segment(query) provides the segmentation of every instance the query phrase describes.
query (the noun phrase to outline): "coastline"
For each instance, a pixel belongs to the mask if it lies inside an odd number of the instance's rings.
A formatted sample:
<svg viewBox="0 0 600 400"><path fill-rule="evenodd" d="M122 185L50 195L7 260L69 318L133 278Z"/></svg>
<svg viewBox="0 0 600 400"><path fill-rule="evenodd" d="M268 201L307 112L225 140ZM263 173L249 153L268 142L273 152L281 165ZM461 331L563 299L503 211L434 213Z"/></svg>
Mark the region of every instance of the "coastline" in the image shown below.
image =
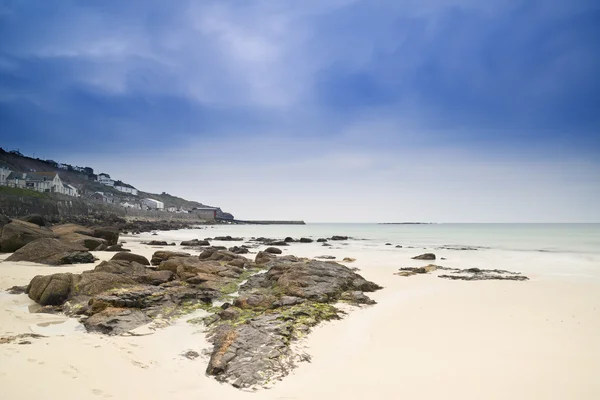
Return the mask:
<svg viewBox="0 0 600 400"><path fill-rule="evenodd" d="M158 329L148 336L122 336L110 337L77 331L74 323L53 324L67 319L61 316L29 313L27 307L33 302L24 295L0 294L0 336L32 332L49 336L24 345L13 343L0 345L0 356L9 362L0 363L0 383L6 399L27 397L43 391L48 399L144 397L148 399L173 399L212 395L235 399L248 397L289 399L326 398L336 395L351 399L373 396L384 399L406 396L410 398L565 398L592 399L600 396L600 383L595 382L595 371L600 370L600 346L595 339L600 333L600 295L598 279L561 275L552 271L567 262L593 266L596 259L576 259L569 254L502 252L495 250L476 251L436 250L445 266L465 268L476 267L508 269L526 273L531 280L526 282L485 281L479 282L448 281L429 274L405 278L393 275L400 267L425 265L411 258L423 249L409 248L389 250L381 243L371 249L356 243L325 248L315 242L282 248L285 254L314 257L326 254L357 259L352 265L366 278L382 285L384 289L370 295L378 304L353 310L341 320L323 323L298 344L311 356L311 362L303 362L288 376L268 390L248 393L217 382L204 374L207 358L202 352L211 347L198 327L185 323L185 316L170 326ZM34 275L88 270L98 263L64 267L51 267L25 263L0 262L0 289L27 284ZM132 252L149 257L157 248L139 243L151 239L174 241L182 235L181 230L121 237ZM195 350L202 355L193 361L180 356L187 350ZM200 237L213 234L212 228L192 232ZM109 259L113 253L93 252L101 260ZM34 376L37 385L26 384Z"/></svg>

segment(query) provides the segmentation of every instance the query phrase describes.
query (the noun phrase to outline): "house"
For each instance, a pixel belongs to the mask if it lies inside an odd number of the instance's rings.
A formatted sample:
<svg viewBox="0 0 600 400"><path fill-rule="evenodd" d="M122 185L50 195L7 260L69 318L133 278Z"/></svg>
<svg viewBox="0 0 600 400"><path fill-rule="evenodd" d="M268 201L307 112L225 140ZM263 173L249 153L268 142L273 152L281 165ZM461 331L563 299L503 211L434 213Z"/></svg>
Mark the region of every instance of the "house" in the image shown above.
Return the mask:
<svg viewBox="0 0 600 400"><path fill-rule="evenodd" d="M164 203L154 199L146 198L141 200L141 204L149 209L163 210L164 208Z"/></svg>
<svg viewBox="0 0 600 400"><path fill-rule="evenodd" d="M69 166L65 164L61 163L56 166L60 169L67 170L69 169Z"/></svg>
<svg viewBox="0 0 600 400"><path fill-rule="evenodd" d="M65 186L57 172L11 172L6 180L8 186L22 188L49 193L57 193L74 196L77 196L77 190L73 187L69 185Z"/></svg>
<svg viewBox="0 0 600 400"><path fill-rule="evenodd" d="M102 173L98 175L98 182L104 185L112 187L114 186L115 182L114 180L110 178L110 175L103 173Z"/></svg>
<svg viewBox="0 0 600 400"><path fill-rule="evenodd" d="M114 203L114 202L113 198L108 196L103 192L94 192L90 197L90 199L100 202L107 203Z"/></svg>
<svg viewBox="0 0 600 400"><path fill-rule="evenodd" d="M138 195L138 190L134 187L121 181L116 181L114 184L114 188L119 191L124 193L128 193L133 195L136 196Z"/></svg>
<svg viewBox="0 0 600 400"><path fill-rule="evenodd" d="M7 183L7 179L10 174L12 170L7 164L0 162L0 185L6 185Z"/></svg>
<svg viewBox="0 0 600 400"><path fill-rule="evenodd" d="M124 202L120 204L122 205L121 206L125 208L137 209L141 209L141 205L140 204Z"/></svg>
<svg viewBox="0 0 600 400"><path fill-rule="evenodd" d="M79 194L77 189L73 186L69 184L63 183L64 190L64 194L69 195L67 196L79 197Z"/></svg>

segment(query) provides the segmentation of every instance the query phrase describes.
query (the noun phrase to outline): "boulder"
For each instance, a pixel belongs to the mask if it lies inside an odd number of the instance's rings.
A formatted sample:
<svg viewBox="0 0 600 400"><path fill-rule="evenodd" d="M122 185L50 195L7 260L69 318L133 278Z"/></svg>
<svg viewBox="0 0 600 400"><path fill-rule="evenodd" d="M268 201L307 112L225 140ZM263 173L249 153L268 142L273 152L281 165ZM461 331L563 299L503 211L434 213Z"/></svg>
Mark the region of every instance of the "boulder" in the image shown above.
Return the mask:
<svg viewBox="0 0 600 400"><path fill-rule="evenodd" d="M96 261L91 253L89 253L85 247L73 244L61 242L59 239L43 238L31 242L27 244L8 257L6 261L27 261L50 265L57 265L83 263L90 263Z"/></svg>
<svg viewBox="0 0 600 400"><path fill-rule="evenodd" d="M210 242L207 240L202 240L195 239L187 241L183 241L179 244L182 246L193 246L191 247L198 246L210 246Z"/></svg>
<svg viewBox="0 0 600 400"><path fill-rule="evenodd" d="M32 223L41 227L45 227L49 226L49 225L47 221L42 215L36 214L32 214L19 219L26 222Z"/></svg>
<svg viewBox="0 0 600 400"><path fill-rule="evenodd" d="M108 246L105 250L105 251L112 252L130 252L131 250L123 248L122 245L123 244L116 244L118 245Z"/></svg>
<svg viewBox="0 0 600 400"><path fill-rule="evenodd" d="M212 240L219 241L242 241L245 239L241 237L234 237L227 235L229 236L220 236L214 237L214 239Z"/></svg>
<svg viewBox="0 0 600 400"><path fill-rule="evenodd" d="M57 238L57 235L50 230L39 227L38 225L18 220L13 220L9 223L4 225L0 239L0 251L7 253L10 252L14 252L29 243L42 238Z"/></svg>
<svg viewBox="0 0 600 400"><path fill-rule="evenodd" d="M46 276L39 275L34 277L31 281L26 290L28 297L43 306L50 305L61 305L67 300L71 292L72 286L72 279L73 275L69 273L58 273L60 274L44 275Z"/></svg>
<svg viewBox="0 0 600 400"><path fill-rule="evenodd" d="M302 243L312 243L313 241L313 240L309 238L303 238L305 237L301 238L300 238L299 242Z"/></svg>
<svg viewBox="0 0 600 400"><path fill-rule="evenodd" d="M259 251L256 256L255 259L255 263L258 264L264 264L269 262L276 258L276 256L272 254L261 251Z"/></svg>
<svg viewBox="0 0 600 400"><path fill-rule="evenodd" d="M284 240L284 242L288 243L296 241L291 237L286 237Z"/></svg>
<svg viewBox="0 0 600 400"><path fill-rule="evenodd" d="M165 261L171 258L180 257L187 257L192 256L188 253L184 252L161 251L160 251L156 251L153 255L151 260L151 264L154 265L158 265L163 261Z"/></svg>
<svg viewBox="0 0 600 400"><path fill-rule="evenodd" d="M435 254L431 253L426 253L418 256L412 257L412 259L419 260L435 260L436 258Z"/></svg>
<svg viewBox="0 0 600 400"><path fill-rule="evenodd" d="M115 245L118 243L119 235L118 229L114 228L106 227L98 227L100 228L95 228L93 232L93 236L107 240L108 245Z"/></svg>
<svg viewBox="0 0 600 400"><path fill-rule="evenodd" d="M81 234L79 233L71 233L61 236L60 239L61 241L85 247L88 250L103 250L107 248L107 241L104 239Z"/></svg>
<svg viewBox="0 0 600 400"><path fill-rule="evenodd" d="M323 243L327 242L327 239L324 238L320 238L316 240L318 241L316 242Z"/></svg>
<svg viewBox="0 0 600 400"><path fill-rule="evenodd" d="M199 259L204 260L211 260L230 261L237 258L243 257L230 251L222 250L218 250L213 248L209 248L204 251L199 255Z"/></svg>
<svg viewBox="0 0 600 400"><path fill-rule="evenodd" d="M346 236L335 235L330 238L330 239L336 241L341 241L348 240L348 238L350 237Z"/></svg>
<svg viewBox="0 0 600 400"><path fill-rule="evenodd" d="M143 265L150 265L150 263L146 257L128 252L119 252L114 255L111 259L112 260L121 260L125 261L136 262Z"/></svg>
<svg viewBox="0 0 600 400"><path fill-rule="evenodd" d="M269 247L265 249L264 252L272 254L282 254L282 250L278 248L274 247Z"/></svg>
<svg viewBox="0 0 600 400"><path fill-rule="evenodd" d="M249 249L245 246L234 246L228 249L228 250L236 254L245 254L249 253Z"/></svg>
<svg viewBox="0 0 600 400"><path fill-rule="evenodd" d="M70 223L68 224L55 225L50 229L59 236L64 236L75 233L84 235L89 236L94 236L94 232L92 229L79 225Z"/></svg>

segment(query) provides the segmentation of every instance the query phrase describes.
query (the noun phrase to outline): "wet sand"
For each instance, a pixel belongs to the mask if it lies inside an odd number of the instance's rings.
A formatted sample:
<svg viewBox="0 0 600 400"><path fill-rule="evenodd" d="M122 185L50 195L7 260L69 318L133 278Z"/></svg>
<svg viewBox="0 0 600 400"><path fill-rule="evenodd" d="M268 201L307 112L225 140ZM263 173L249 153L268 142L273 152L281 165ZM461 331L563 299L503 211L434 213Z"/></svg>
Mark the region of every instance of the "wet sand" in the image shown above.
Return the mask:
<svg viewBox="0 0 600 400"><path fill-rule="evenodd" d="M32 344L0 344L0 393L3 400L43 396L47 399L130 398L163 399L213 398L234 399L322 399L334 397L392 399L402 398L421 399L457 398L464 399L600 399L600 382L596 377L600 364L600 283L596 271L600 259L567 254L484 251L434 251L448 260L435 262L448 267L502 269L523 272L531 278L525 282L499 281L464 282L440 279L433 275L420 275L406 278L393 275L399 267L427 264L409 258L426 251L422 249L392 249L383 245L367 248L353 242L329 249L316 244L295 244L285 248L284 253L312 257L326 254L357 259L351 266L359 267L364 277L382 285L385 289L369 295L379 304L354 310L341 320L319 325L300 345L312 358L311 362L300 363L293 373L267 390L245 393L204 375L209 347L200 327L185 322L193 316L186 316L166 327L152 326L138 330L141 335L112 337L85 333L76 320L54 315L28 313L33 302L25 295L0 294L0 336L33 333L44 334L47 338L27 339ZM25 263L0 262L0 289L27 284L34 275L60 272L79 272L92 268L96 264L62 267L51 267ZM149 258L156 249L138 243L143 240L170 240L177 238L177 232L164 232L157 236L122 237L128 248ZM576 274L565 275L559 269L565 263L576 266ZM180 354L190 349L202 355L191 361ZM109 259L114 253L97 252L98 259Z"/></svg>

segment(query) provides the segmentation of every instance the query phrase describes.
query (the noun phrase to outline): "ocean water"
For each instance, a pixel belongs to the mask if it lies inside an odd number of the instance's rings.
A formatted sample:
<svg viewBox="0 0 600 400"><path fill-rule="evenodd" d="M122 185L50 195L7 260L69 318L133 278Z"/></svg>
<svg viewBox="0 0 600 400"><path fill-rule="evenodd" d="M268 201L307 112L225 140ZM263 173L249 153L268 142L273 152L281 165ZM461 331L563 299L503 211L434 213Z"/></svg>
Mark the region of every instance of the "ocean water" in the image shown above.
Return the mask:
<svg viewBox="0 0 600 400"><path fill-rule="evenodd" d="M591 254L600 254L600 224L379 224L357 223L310 223L306 225L218 225L203 231L191 230L185 232L184 237L214 236L225 235L247 237L260 237L283 238L289 236L296 238L307 237L314 239L330 237L334 235L343 235L364 241L364 245L388 242L394 245L421 247L437 247L441 246L472 247L505 250Z"/></svg>

